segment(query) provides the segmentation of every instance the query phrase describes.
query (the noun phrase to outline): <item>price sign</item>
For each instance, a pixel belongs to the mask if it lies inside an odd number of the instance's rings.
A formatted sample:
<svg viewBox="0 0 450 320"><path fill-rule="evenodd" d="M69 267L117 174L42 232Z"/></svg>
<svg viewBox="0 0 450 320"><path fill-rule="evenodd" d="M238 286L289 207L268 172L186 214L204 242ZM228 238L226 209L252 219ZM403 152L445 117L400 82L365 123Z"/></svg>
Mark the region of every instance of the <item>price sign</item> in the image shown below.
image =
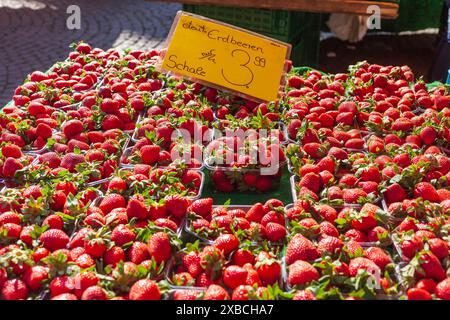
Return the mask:
<svg viewBox="0 0 450 320"><path fill-rule="evenodd" d="M290 45L261 35L213 20L184 12L179 12L175 20L168 40L169 44L160 68L215 87L224 88L236 94L257 100L270 101L277 98L285 68L285 60L289 58L291 49Z"/></svg>

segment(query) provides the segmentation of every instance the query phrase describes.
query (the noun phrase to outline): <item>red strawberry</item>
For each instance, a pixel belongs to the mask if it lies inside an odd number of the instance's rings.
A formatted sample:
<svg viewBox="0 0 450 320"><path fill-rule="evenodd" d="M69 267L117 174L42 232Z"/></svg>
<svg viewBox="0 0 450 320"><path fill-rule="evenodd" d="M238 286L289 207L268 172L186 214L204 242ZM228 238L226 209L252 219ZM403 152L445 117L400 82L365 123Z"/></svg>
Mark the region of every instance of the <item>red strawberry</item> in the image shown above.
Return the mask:
<svg viewBox="0 0 450 320"><path fill-rule="evenodd" d="M307 173L304 177L303 176L299 183L299 186L304 187L305 187L315 193L319 193L321 186L321 180L319 175L315 173L309 172L311 173Z"/></svg>
<svg viewBox="0 0 450 320"><path fill-rule="evenodd" d="M261 220L265 214L264 208L262 204L260 203L256 203L247 211L246 216L245 216L248 221L253 222L261 222Z"/></svg>
<svg viewBox="0 0 450 320"><path fill-rule="evenodd" d="M104 255L104 261L106 265L110 265L113 267L115 267L117 263L121 261L125 261L125 253L123 249L119 247L115 246L106 251Z"/></svg>
<svg viewBox="0 0 450 320"><path fill-rule="evenodd" d="M85 271L83 272L76 273L73 279L75 285L75 289L74 291L77 297L80 298L85 290L91 286L95 286L99 283L99 279L95 272L89 271Z"/></svg>
<svg viewBox="0 0 450 320"><path fill-rule="evenodd" d="M422 140L424 144L429 145L435 142L436 138L437 138L437 134L436 130L432 127L426 126L428 127L424 127L420 132L419 135Z"/></svg>
<svg viewBox="0 0 450 320"><path fill-rule="evenodd" d="M440 263L439 259L432 253L430 252L422 252L419 257L418 259L420 266L423 271L425 276L436 280L439 281L443 280L445 277L445 271ZM422 270L418 273L422 274Z"/></svg>
<svg viewBox="0 0 450 320"><path fill-rule="evenodd" d="M356 188L352 188L350 189L344 189L343 192L343 198L345 203L352 204L356 204L365 201L366 197L368 196L366 192L361 189Z"/></svg>
<svg viewBox="0 0 450 320"><path fill-rule="evenodd" d="M91 286L84 291L81 297L81 300L108 300L108 298L105 290L102 288L98 286Z"/></svg>
<svg viewBox="0 0 450 320"><path fill-rule="evenodd" d="M430 183L426 182L419 182L415 187L414 191L414 195L416 198L420 197L426 200L433 202L440 202L440 198L439 195L434 187Z"/></svg>
<svg viewBox="0 0 450 320"><path fill-rule="evenodd" d="M166 208L168 214L180 218L184 217L186 215L187 209L189 206L189 200L182 196L178 195L170 195L165 197Z"/></svg>
<svg viewBox="0 0 450 320"><path fill-rule="evenodd" d="M161 150L159 146L157 145L146 145L141 148L139 152L140 152L140 156L144 164L152 165L158 162L159 156L159 154Z"/></svg>
<svg viewBox="0 0 450 320"><path fill-rule="evenodd" d="M289 266L288 277L288 281L289 285L293 286L300 285L307 285L313 281L318 280L320 276L318 271L309 263L305 261L299 260Z"/></svg>
<svg viewBox="0 0 450 320"><path fill-rule="evenodd" d="M241 285L245 284L248 272L247 271L247 270L239 266L232 265L227 267L226 267L223 273L223 278L224 284L228 287L232 289L234 289L240 285Z"/></svg>
<svg viewBox="0 0 450 320"><path fill-rule="evenodd" d="M447 278L439 283L438 284L435 289L435 293L437 297L443 300L450 300L450 279L448 276Z"/></svg>
<svg viewBox="0 0 450 320"><path fill-rule="evenodd" d="M149 215L149 211L148 209L142 201L137 197L133 196L128 202L127 209L127 215L129 219L135 218L140 219L146 219Z"/></svg>
<svg viewBox="0 0 450 320"><path fill-rule="evenodd" d="M158 285L153 281L149 279L142 279L133 284L130 290L129 295L129 300L161 300L161 294Z"/></svg>
<svg viewBox="0 0 450 320"><path fill-rule="evenodd" d="M276 242L284 240L287 233L287 232L284 226L277 223L271 222L270 222L265 225L266 231L266 236L269 241Z"/></svg>
<svg viewBox="0 0 450 320"><path fill-rule="evenodd" d="M65 232L61 230L56 229L52 229L46 231L42 233L39 239L43 246L49 250L52 251L65 248L69 242L69 238Z"/></svg>
<svg viewBox="0 0 450 320"><path fill-rule="evenodd" d="M5 158L11 157L17 159L21 157L22 155L21 149L16 145L14 144L9 144L5 145L1 148L2 154Z"/></svg>
<svg viewBox="0 0 450 320"><path fill-rule="evenodd" d="M120 208L125 208L126 206L126 202L125 198L121 195L113 193L114 194L109 194L104 197L101 202L99 206L99 207L105 215L112 211L113 209Z"/></svg>
<svg viewBox="0 0 450 320"><path fill-rule="evenodd" d="M172 251L169 236L164 232L157 232L150 237L147 244L149 253L152 258L154 258L157 263L160 264L169 260L172 254Z"/></svg>
<svg viewBox="0 0 450 320"><path fill-rule="evenodd" d="M428 243L432 252L438 259L442 260L448 257L449 255L449 247L446 241L443 240L438 238L428 239Z"/></svg>
<svg viewBox="0 0 450 320"><path fill-rule="evenodd" d="M49 287L51 295L51 297L53 297L66 293L70 293L74 290L75 286L74 280L68 276L64 275L65 276L58 276L54 278L53 279L50 283Z"/></svg>
<svg viewBox="0 0 450 320"><path fill-rule="evenodd" d="M28 290L26 285L22 280L16 279L9 279L11 280L6 280L3 285L1 291L1 295L4 300L23 300L27 298L28 294Z"/></svg>
<svg viewBox="0 0 450 320"><path fill-rule="evenodd" d="M136 236L135 233L126 226L122 224L120 224L114 228L111 234L111 239L117 246L121 246L130 242L134 241Z"/></svg>
<svg viewBox="0 0 450 320"><path fill-rule="evenodd" d="M286 251L286 263L289 265L293 263L298 260L312 261L316 259L319 255L317 250L312 242L300 234L296 234L290 241L287 246Z"/></svg>
<svg viewBox="0 0 450 320"><path fill-rule="evenodd" d="M371 274L375 276L380 276L381 274L380 268L372 261L366 258L362 257L358 257L351 260L349 266L349 272L350 276L354 277L358 275L359 270L364 270Z"/></svg>
<svg viewBox="0 0 450 320"><path fill-rule="evenodd" d="M388 254L382 249L378 247L370 247L365 250L365 256L372 261L383 271L384 271L385 267L390 263L392 263L392 261Z"/></svg>
<svg viewBox="0 0 450 320"><path fill-rule="evenodd" d="M298 291L297 291L292 299L293 300L316 300L314 294L307 290L300 290Z"/></svg>
<svg viewBox="0 0 450 320"><path fill-rule="evenodd" d="M226 290L220 286L219 285L211 284L206 291L204 295L204 300L228 300L231 298L230 297Z"/></svg>
<svg viewBox="0 0 450 320"><path fill-rule="evenodd" d="M407 198L407 194L405 190L397 183L394 183L386 188L386 190L384 194L385 199L388 204L395 202L400 202L406 199Z"/></svg>
<svg viewBox="0 0 450 320"><path fill-rule="evenodd" d="M10 157L6 159L3 165L2 174L4 177L9 178L14 178L15 175L17 171L22 169L24 167L23 166L17 159Z"/></svg>
<svg viewBox="0 0 450 320"><path fill-rule="evenodd" d="M339 255L344 245L344 242L338 238L333 236L324 236L319 242L317 248L318 252L322 255L324 254Z"/></svg>
<svg viewBox="0 0 450 320"><path fill-rule="evenodd" d="M63 124L65 125L62 126L62 130L65 136L69 139L83 132L83 124L80 120L74 119L73 120L69 120Z"/></svg>
<svg viewBox="0 0 450 320"><path fill-rule="evenodd" d="M222 234L215 239L213 243L213 246L223 251L223 252L226 257L233 251L238 249L239 244L239 240L234 235L230 234Z"/></svg>
<svg viewBox="0 0 450 320"><path fill-rule="evenodd" d="M425 290L417 288L412 288L407 291L407 296L408 300L431 300L433 299L430 293Z"/></svg>
<svg viewBox="0 0 450 320"><path fill-rule="evenodd" d="M255 267L259 277L265 285L273 285L279 280L281 272L281 266L278 260L272 255L265 251L261 251L256 257L255 262Z"/></svg>
<svg viewBox="0 0 450 320"><path fill-rule="evenodd" d="M75 169L77 165L85 161L84 156L80 154L70 153L66 153L68 154L65 154L61 161L60 166L68 170L72 173L76 171Z"/></svg>
<svg viewBox="0 0 450 320"><path fill-rule="evenodd" d="M240 266L244 266L245 264L249 263L253 265L254 261L254 258L252 253L251 252L251 251L244 249L240 249L236 251L235 251L232 258L233 258L233 264Z"/></svg>
<svg viewBox="0 0 450 320"><path fill-rule="evenodd" d="M112 129L124 129L124 123L120 118L115 115L111 114L107 114L104 118L102 124L102 129L106 131Z"/></svg>
<svg viewBox="0 0 450 320"><path fill-rule="evenodd" d="M30 290L36 291L40 289L43 285L43 282L47 280L49 276L47 268L40 266L33 266L25 271L23 278L24 281Z"/></svg>
<svg viewBox="0 0 450 320"><path fill-rule="evenodd" d="M191 211L197 215L207 218L210 215L212 210L213 200L212 198L203 198L205 199L200 199L193 202L189 208L190 210Z"/></svg>

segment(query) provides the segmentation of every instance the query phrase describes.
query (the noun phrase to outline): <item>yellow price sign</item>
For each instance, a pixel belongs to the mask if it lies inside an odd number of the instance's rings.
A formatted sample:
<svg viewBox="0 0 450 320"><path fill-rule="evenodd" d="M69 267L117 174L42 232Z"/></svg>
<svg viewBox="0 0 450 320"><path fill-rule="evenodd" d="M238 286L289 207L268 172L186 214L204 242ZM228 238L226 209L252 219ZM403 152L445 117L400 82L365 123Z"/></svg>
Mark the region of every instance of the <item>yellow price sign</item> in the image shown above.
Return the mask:
<svg viewBox="0 0 450 320"><path fill-rule="evenodd" d="M176 17L168 40L169 44L160 68L215 87L227 89L238 95L257 100L271 101L277 98L285 71L285 61L290 57L291 45L255 33L203 17L183 12L179 12Z"/></svg>

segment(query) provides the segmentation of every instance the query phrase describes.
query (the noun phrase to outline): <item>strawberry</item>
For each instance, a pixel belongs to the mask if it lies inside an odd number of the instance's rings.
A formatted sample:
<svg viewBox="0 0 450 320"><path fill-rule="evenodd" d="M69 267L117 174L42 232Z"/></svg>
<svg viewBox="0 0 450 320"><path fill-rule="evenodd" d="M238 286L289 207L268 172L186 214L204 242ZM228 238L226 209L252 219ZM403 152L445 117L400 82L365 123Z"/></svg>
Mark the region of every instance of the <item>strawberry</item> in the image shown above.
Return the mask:
<svg viewBox="0 0 450 320"><path fill-rule="evenodd" d="M438 281L444 280L445 276L445 271L440 263L439 259L432 253L427 251L419 253L418 261L420 266L423 271L423 274L427 277L432 278ZM422 275L422 271L418 271L416 268L416 272Z"/></svg>
<svg viewBox="0 0 450 320"><path fill-rule="evenodd" d="M196 277L202 272L202 268L200 264L200 258L197 252L192 251L182 257L182 262L183 266L189 273L192 277Z"/></svg>
<svg viewBox="0 0 450 320"><path fill-rule="evenodd" d="M129 296L131 300L161 300L161 293L157 284L153 280L147 279L143 279L138 281L131 287Z"/></svg>
<svg viewBox="0 0 450 320"><path fill-rule="evenodd" d="M438 259L442 260L448 257L449 255L449 247L446 241L443 240L438 238L433 238L428 240L428 243L431 251Z"/></svg>
<svg viewBox="0 0 450 320"><path fill-rule="evenodd" d="M313 293L312 293L308 290L300 290L298 291L297 291L292 299L293 300L316 300L316 299Z"/></svg>
<svg viewBox="0 0 450 320"><path fill-rule="evenodd" d="M65 136L69 139L83 132L83 124L80 120L74 119L72 120L70 120L64 123L61 129Z"/></svg>
<svg viewBox="0 0 450 320"><path fill-rule="evenodd" d="M113 246L113 247L107 250L104 255L104 262L106 265L110 265L113 267L115 267L117 263L121 261L125 261L125 253L123 249L119 247L115 246Z"/></svg>
<svg viewBox="0 0 450 320"><path fill-rule="evenodd" d="M111 114L107 114L104 118L102 124L102 129L106 131L106 130L115 129L124 129L124 123L120 118L115 115Z"/></svg>
<svg viewBox="0 0 450 320"><path fill-rule="evenodd" d="M81 300L108 300L107 294L106 293L104 289L96 285L94 286L88 287L83 293L81 297Z"/></svg>
<svg viewBox="0 0 450 320"><path fill-rule="evenodd" d="M24 167L23 166L17 159L10 157L8 157L3 164L2 175L7 178L14 178L15 175L17 171L22 169Z"/></svg>
<svg viewBox="0 0 450 320"><path fill-rule="evenodd" d="M252 253L251 252L251 251L244 249L238 249L238 250L234 252L232 259L233 264L240 266L244 266L245 264L249 263L253 265L254 261L254 258Z"/></svg>
<svg viewBox="0 0 450 320"><path fill-rule="evenodd" d="M76 166L81 163L85 162L84 156L80 154L70 153L66 153L68 154L65 154L61 161L60 165L61 167L66 169L73 173L74 172L76 171Z"/></svg>
<svg viewBox="0 0 450 320"><path fill-rule="evenodd" d="M319 273L310 263L301 260L297 260L292 264L289 265L288 276L288 281L289 285L294 286L299 285L299 286L308 284L319 279Z"/></svg>
<svg viewBox="0 0 450 320"><path fill-rule="evenodd" d="M344 189L343 192L343 198L345 203L352 204L356 204L366 200L367 196L368 196L366 192L361 189L356 188L352 188L350 189Z"/></svg>
<svg viewBox="0 0 450 320"><path fill-rule="evenodd" d="M61 230L56 229L52 229L46 231L42 233L39 239L43 246L49 250L52 251L65 248L69 242L69 238L65 232Z"/></svg>
<svg viewBox="0 0 450 320"><path fill-rule="evenodd" d="M269 241L276 242L284 240L287 233L287 232L284 226L277 223L270 222L265 225L266 231L266 236Z"/></svg>
<svg viewBox="0 0 450 320"><path fill-rule="evenodd" d="M311 173L308 173L300 180L299 185L300 187L304 187L310 190L315 193L319 193L321 186L321 180L319 175L315 173L309 172Z"/></svg>
<svg viewBox="0 0 450 320"><path fill-rule="evenodd" d="M39 123L36 128L36 135L46 140L47 139L51 137L53 133L52 132L52 128L48 125L44 123Z"/></svg>
<svg viewBox="0 0 450 320"><path fill-rule="evenodd" d="M49 286L51 297L53 297L66 293L72 293L72 292L76 285L73 279L68 276L64 275L62 276L58 276L56 277L51 281Z"/></svg>
<svg viewBox="0 0 450 320"><path fill-rule="evenodd" d="M159 264L166 262L171 258L172 252L169 236L164 232L157 232L150 237L147 245L150 256Z"/></svg>
<svg viewBox="0 0 450 320"><path fill-rule="evenodd" d="M220 286L215 284L211 284L207 289L204 295L204 300L229 300L230 298L229 294L227 292L224 288Z"/></svg>
<svg viewBox="0 0 450 320"><path fill-rule="evenodd" d="M432 297L430 293L425 290L417 288L412 288L407 291L407 296L408 300L432 300Z"/></svg>
<svg viewBox="0 0 450 320"><path fill-rule="evenodd" d="M111 235L111 239L117 246L121 246L130 242L134 241L136 237L135 233L126 226L122 224L120 224L113 229Z"/></svg>
<svg viewBox="0 0 450 320"><path fill-rule="evenodd" d="M326 204L319 204L314 207L315 212L322 218L327 221L332 223L336 220L337 216L337 210L332 207Z"/></svg>
<svg viewBox="0 0 450 320"><path fill-rule="evenodd" d="M450 300L450 278L448 277L439 283L438 283L435 289L435 293L437 297L443 300Z"/></svg>
<svg viewBox="0 0 450 320"><path fill-rule="evenodd" d="M128 257L130 261L136 264L140 264L143 261L147 259L149 255L147 247L148 246L144 243L139 241L135 241L131 246L128 251Z"/></svg>
<svg viewBox="0 0 450 320"><path fill-rule="evenodd" d="M388 204L396 202L400 202L406 199L407 198L407 194L405 190L398 183L394 183L386 188L386 190L384 194L385 199Z"/></svg>
<svg viewBox="0 0 450 320"><path fill-rule="evenodd" d="M239 240L234 235L230 234L222 234L215 239L213 243L213 246L220 250L222 250L224 255L227 257L232 251L237 250L237 249L239 245Z"/></svg>
<svg viewBox="0 0 450 320"><path fill-rule="evenodd" d="M121 195L112 193L114 194L109 194L104 197L101 202L99 206L99 207L105 215L106 214L110 213L113 209L120 208L125 208L126 206L126 202L125 198Z"/></svg>
<svg viewBox="0 0 450 320"><path fill-rule="evenodd" d="M175 290L173 294L173 300L195 300L199 299L199 295L200 295L199 291L195 290Z"/></svg>
<svg viewBox="0 0 450 320"><path fill-rule="evenodd" d="M435 142L436 138L437 138L437 134L436 130L432 127L426 126L428 127L424 127L420 132L419 135L422 140L424 144L429 145Z"/></svg>
<svg viewBox="0 0 450 320"><path fill-rule="evenodd" d="M1 289L1 293L2 299L7 300L23 300L27 298L28 294L28 290L26 285L22 280L16 279L11 279L5 281Z"/></svg>
<svg viewBox="0 0 450 320"><path fill-rule="evenodd" d="M385 267L390 263L392 263L392 261L388 254L382 249L378 247L370 247L365 250L365 255L368 259L372 261L383 271L384 271Z"/></svg>
<svg viewBox="0 0 450 320"><path fill-rule="evenodd" d="M317 250L312 242L300 234L296 234L290 241L287 246L286 251L286 262L289 266L296 261L299 260L312 261L316 259L319 255Z"/></svg>
<svg viewBox="0 0 450 320"><path fill-rule="evenodd" d="M213 200L212 198L203 198L205 199L200 199L193 202L189 208L189 210L196 214L205 218L209 216L212 210Z"/></svg>
<svg viewBox="0 0 450 320"><path fill-rule="evenodd" d="M127 215L129 219L135 218L140 219L146 219L149 215L149 211L148 209L142 201L137 197L133 196L130 200L129 198L128 204L126 209Z"/></svg>
<svg viewBox="0 0 450 320"><path fill-rule="evenodd" d="M362 257L359 257L352 259L349 264L349 272L350 276L354 277L358 275L359 270L364 270L368 272L370 274L376 276L376 277L381 275L381 273L380 269L372 260Z"/></svg>
<svg viewBox="0 0 450 320"><path fill-rule="evenodd" d="M78 300L77 296L73 294L69 293L65 293L58 295L51 298L51 300Z"/></svg>
<svg viewBox="0 0 450 320"><path fill-rule="evenodd" d="M433 202L440 202L440 198L439 195L434 187L430 183L426 182L419 182L415 187L414 191L414 195L416 198L420 197L426 200Z"/></svg>
<svg viewBox="0 0 450 320"><path fill-rule="evenodd" d="M1 149L2 154L5 158L9 158L9 157L17 159L21 157L22 155L21 149L16 145L14 144L5 144Z"/></svg>
<svg viewBox="0 0 450 320"><path fill-rule="evenodd" d="M189 204L189 200L182 196L178 195L170 195L165 197L165 201L166 205L167 213L176 217L181 218L185 216L190 203Z"/></svg>
<svg viewBox="0 0 450 320"><path fill-rule="evenodd" d="M144 164L152 165L158 162L159 158L159 154L161 150L159 146L157 145L146 145L141 148L139 152L140 152L140 156Z"/></svg>
<svg viewBox="0 0 450 320"><path fill-rule="evenodd" d="M89 271L83 271L85 272L80 272L74 275L73 280L75 285L75 289L74 291L77 297L80 298L85 290L91 286L95 286L99 283L99 279L95 272Z"/></svg>
<svg viewBox="0 0 450 320"><path fill-rule="evenodd" d="M330 236L324 236L319 242L317 246L317 250L321 255L326 254L331 254L332 256L339 255L344 245L343 241L336 237Z"/></svg>
<svg viewBox="0 0 450 320"><path fill-rule="evenodd" d="M265 251L261 251L255 258L255 267L259 277L262 280L264 284L268 285L272 285L276 283L279 279L281 274L281 267L280 262L276 260L274 256L269 253Z"/></svg>
<svg viewBox="0 0 450 320"><path fill-rule="evenodd" d="M36 291L42 288L43 284L43 282L47 280L49 277L48 271L45 267L39 266L33 266L25 271L24 276L23 274L23 279L29 289L33 291Z"/></svg>
<svg viewBox="0 0 450 320"><path fill-rule="evenodd" d="M248 221L253 222L261 222L261 220L265 214L264 208L262 204L260 203L256 203L248 210L245 216Z"/></svg>
<svg viewBox="0 0 450 320"><path fill-rule="evenodd" d="M241 267L233 265L230 266L226 267L223 273L223 281L225 285L229 288L234 289L240 285L246 284L245 283L248 274L247 270Z"/></svg>

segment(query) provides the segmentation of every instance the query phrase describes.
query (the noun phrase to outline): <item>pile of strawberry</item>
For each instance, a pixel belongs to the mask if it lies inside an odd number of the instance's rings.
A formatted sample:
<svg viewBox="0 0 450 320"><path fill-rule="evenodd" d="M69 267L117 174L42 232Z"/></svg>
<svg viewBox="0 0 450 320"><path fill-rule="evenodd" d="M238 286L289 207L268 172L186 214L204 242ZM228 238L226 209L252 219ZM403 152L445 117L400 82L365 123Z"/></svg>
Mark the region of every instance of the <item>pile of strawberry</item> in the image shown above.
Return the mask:
<svg viewBox="0 0 450 320"><path fill-rule="evenodd" d="M280 299L450 299L450 101L449 88L443 85L431 86L416 78L408 67L381 66L362 62L350 67L347 73L327 74L307 68L292 68L286 76L285 94L276 102L256 103L173 75L157 72L158 50L104 51L79 42L65 61L56 64L47 72L34 72L15 90L13 100L1 110L0 127L0 299L106 300L191 299L219 300ZM267 193L279 188L284 171L289 171L291 188L293 204L285 204L277 198L241 206L232 206L233 192ZM202 196L206 170L215 190L229 195L231 201L224 204ZM245 138L226 134L239 129ZM272 167L268 175L261 172Z"/></svg>

